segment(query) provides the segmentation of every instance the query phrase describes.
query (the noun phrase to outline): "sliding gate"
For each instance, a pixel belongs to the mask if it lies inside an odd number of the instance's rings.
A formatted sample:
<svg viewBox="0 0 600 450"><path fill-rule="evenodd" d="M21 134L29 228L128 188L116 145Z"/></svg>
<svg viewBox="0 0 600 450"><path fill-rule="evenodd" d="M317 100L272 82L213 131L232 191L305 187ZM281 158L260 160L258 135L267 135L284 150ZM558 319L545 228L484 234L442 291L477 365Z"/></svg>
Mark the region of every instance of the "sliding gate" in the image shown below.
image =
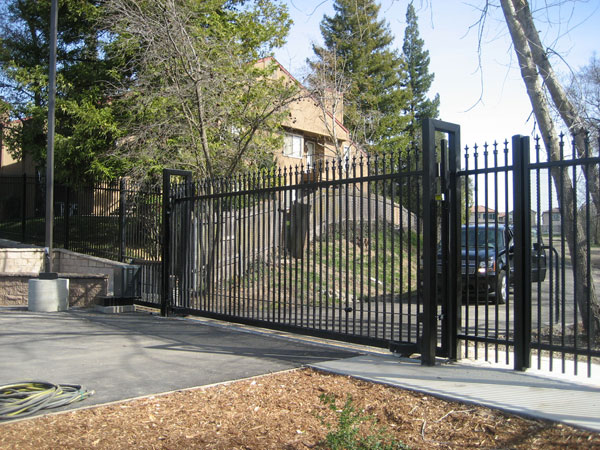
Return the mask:
<svg viewBox="0 0 600 450"><path fill-rule="evenodd" d="M436 258L423 253L427 245L424 188L423 152L413 148L380 157L357 156L347 159L318 157L312 166L288 168L225 179L218 179L167 185L165 212L169 224L165 241L165 312L192 314L354 342L394 348L404 353L420 352L423 329L432 325L423 322L423 257ZM437 345L437 333L432 334Z"/></svg>
<svg viewBox="0 0 600 450"><path fill-rule="evenodd" d="M593 364L600 359L600 310L596 288L600 275L599 189L600 159L588 145L582 152L561 142L561 159L551 161L537 138L532 147L529 137L514 136L511 141L460 149L460 127L431 119L423 125L423 149L407 149L382 157L359 156L345 160L315 157L315 165L193 183L166 184L165 205L163 312L187 313L389 348L403 354L420 353L423 364L435 364L435 357L483 359L506 364L520 370L533 366L565 372L585 371L591 376Z"/></svg>

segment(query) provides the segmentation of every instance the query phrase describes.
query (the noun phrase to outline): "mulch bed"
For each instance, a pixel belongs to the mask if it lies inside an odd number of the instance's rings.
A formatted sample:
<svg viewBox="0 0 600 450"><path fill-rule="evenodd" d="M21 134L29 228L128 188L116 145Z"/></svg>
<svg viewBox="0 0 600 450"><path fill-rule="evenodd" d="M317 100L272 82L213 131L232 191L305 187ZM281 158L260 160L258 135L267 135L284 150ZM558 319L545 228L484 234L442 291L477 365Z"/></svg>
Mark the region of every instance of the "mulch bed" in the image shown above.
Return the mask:
<svg viewBox="0 0 600 450"><path fill-rule="evenodd" d="M424 394L306 369L299 369L211 387L188 390L4 424L0 425L0 448L7 449L120 449L180 449L199 448L222 449L301 449L324 448L327 433L336 429L346 401L351 395L351 406L365 418L361 428L363 435L374 434L376 430L413 449L448 448L544 448L600 448L600 434L578 429L560 424L523 418L482 407L441 400ZM336 399L337 412L322 401L323 396Z"/></svg>

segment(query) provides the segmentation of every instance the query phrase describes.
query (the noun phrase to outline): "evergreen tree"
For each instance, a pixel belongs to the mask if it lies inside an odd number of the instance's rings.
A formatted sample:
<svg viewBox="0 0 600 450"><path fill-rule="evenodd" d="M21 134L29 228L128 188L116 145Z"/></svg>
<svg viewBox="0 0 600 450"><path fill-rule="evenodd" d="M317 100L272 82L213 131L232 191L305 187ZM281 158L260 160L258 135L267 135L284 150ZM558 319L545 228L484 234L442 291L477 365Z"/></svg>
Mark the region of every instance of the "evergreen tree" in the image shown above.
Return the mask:
<svg viewBox="0 0 600 450"><path fill-rule="evenodd" d="M118 133L111 103L106 100L105 88L114 81L113 62L108 58L101 39L105 34L96 24L101 12L100 2L93 0L60 0L59 6L57 57L56 140L55 170L57 179L64 181L77 181L102 175L114 175L118 170L119 162L99 156L114 140ZM0 27L3 36L0 54L0 79L3 97L10 105L10 118L25 121L27 126L10 128L9 142L12 151L17 157L24 151L29 153L40 168L44 168L46 156L46 134L49 39L50 0L10 0L1 9Z"/></svg>
<svg viewBox="0 0 600 450"><path fill-rule="evenodd" d="M373 0L335 0L334 4L335 16L325 16L322 21L320 27L324 42L324 47L312 46L318 59L312 64L314 68L327 59L328 54L334 53L343 68L348 87L344 95L344 125L350 130L353 140L370 152L382 152L389 149L396 149L404 143L402 131L406 126L405 121L401 114L407 103L407 93L402 87L404 75L404 64L397 51L392 48L393 37L386 22L378 18L380 6Z"/></svg>
<svg viewBox="0 0 600 450"><path fill-rule="evenodd" d="M438 117L440 100L437 93L432 101L426 96L434 79L434 74L429 72L429 52L424 49L424 41L420 37L418 27L418 21L413 4L409 3L406 14L406 26L402 50L404 59L406 63L406 76L405 87L410 93L408 103L404 112L408 121L405 129L412 143L420 142L421 124L424 119Z"/></svg>

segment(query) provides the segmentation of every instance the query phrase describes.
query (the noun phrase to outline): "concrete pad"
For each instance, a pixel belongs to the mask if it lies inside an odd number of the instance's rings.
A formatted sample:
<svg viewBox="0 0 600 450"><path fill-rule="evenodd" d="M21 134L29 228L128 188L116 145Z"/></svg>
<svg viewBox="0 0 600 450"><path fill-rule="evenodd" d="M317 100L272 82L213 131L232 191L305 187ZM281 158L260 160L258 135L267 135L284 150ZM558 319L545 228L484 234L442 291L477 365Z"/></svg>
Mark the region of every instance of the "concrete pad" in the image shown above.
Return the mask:
<svg viewBox="0 0 600 450"><path fill-rule="evenodd" d="M128 313L135 312L135 305L124 305L108 306L94 305L94 310L106 314L115 314Z"/></svg>
<svg viewBox="0 0 600 450"><path fill-rule="evenodd" d="M600 432L600 388L589 384L566 381L505 369L478 366L462 363L450 363L437 365L433 367L422 366L419 360L411 360L397 357L371 354L342 360L323 362L309 365L314 368L338 374L347 375L369 381L386 384L429 394L444 399L486 406L504 411L531 417L565 423L574 426Z"/></svg>
<svg viewBox="0 0 600 450"><path fill-rule="evenodd" d="M354 356L358 353L272 336L242 332L231 329L206 325L196 321L162 317L141 313L109 315L90 310L74 309L63 312L39 313L17 308L0 308L0 385L28 381L45 381L57 384L78 384L95 391L95 395L82 402L70 405L70 409L204 385L261 375L334 359Z"/></svg>

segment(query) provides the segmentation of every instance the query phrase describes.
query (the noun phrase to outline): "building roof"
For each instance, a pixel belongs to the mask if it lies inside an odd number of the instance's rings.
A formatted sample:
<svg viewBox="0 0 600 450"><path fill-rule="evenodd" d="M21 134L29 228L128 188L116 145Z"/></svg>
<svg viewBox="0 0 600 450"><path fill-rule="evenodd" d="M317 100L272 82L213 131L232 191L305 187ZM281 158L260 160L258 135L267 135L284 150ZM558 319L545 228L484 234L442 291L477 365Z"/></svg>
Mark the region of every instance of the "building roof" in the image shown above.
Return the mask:
<svg viewBox="0 0 600 450"><path fill-rule="evenodd" d="M275 64L279 67L279 70L285 74L291 80L303 91L308 95L306 96L316 103L318 102L310 92L308 88L307 88L290 73L277 59L272 56L267 56L269 57L262 58L257 61L256 64L262 63L266 65L267 63L271 62ZM365 156L367 156L366 151L350 138L350 131L344 126L342 122L335 117L333 115L330 111L325 111L328 117L334 120L335 124L342 130L347 133L348 137L347 141L356 149Z"/></svg>
<svg viewBox="0 0 600 450"><path fill-rule="evenodd" d="M272 56L268 56L257 61L257 64L263 62L271 61L279 66L280 70L284 73L293 81L303 90L307 92L309 96L316 102L317 100L312 96L307 88L299 81L276 59ZM334 118L331 112L327 111L328 116L334 119L336 124L342 128L345 131L349 133L349 130L336 118Z"/></svg>
<svg viewBox="0 0 600 450"><path fill-rule="evenodd" d="M492 209L488 208L485 207L485 206L477 205L479 206L471 207L470 212L480 212L495 213L496 211Z"/></svg>

